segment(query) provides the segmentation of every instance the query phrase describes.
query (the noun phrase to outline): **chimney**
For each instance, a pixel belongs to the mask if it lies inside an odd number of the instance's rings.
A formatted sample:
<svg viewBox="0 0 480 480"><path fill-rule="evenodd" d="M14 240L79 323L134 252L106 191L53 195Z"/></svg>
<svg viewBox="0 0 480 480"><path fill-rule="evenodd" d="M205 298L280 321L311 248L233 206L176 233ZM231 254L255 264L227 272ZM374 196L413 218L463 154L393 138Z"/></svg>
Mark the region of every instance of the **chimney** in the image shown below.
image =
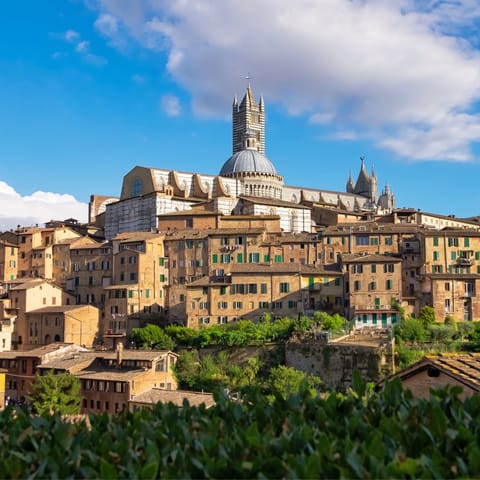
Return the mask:
<svg viewBox="0 0 480 480"><path fill-rule="evenodd" d="M123 360L123 343L119 342L117 345L116 349L117 359L116 367L121 369L121 365Z"/></svg>

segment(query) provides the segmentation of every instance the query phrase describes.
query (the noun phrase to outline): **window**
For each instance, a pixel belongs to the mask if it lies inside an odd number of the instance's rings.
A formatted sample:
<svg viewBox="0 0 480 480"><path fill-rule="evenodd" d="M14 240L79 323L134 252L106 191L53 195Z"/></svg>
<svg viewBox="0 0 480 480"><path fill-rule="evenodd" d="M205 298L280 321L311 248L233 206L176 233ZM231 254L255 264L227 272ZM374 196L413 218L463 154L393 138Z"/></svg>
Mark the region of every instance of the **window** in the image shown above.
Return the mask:
<svg viewBox="0 0 480 480"><path fill-rule="evenodd" d="M239 301L235 301L234 303L233 301L233 309L242 309L243 307L243 303Z"/></svg>
<svg viewBox="0 0 480 480"><path fill-rule="evenodd" d="M393 243L392 241L392 237L391 236L389 237L385 237L384 241L385 243L385 245L392 245Z"/></svg>
<svg viewBox="0 0 480 480"><path fill-rule="evenodd" d="M456 251L451 251L451 260L456 260Z"/></svg>
<svg viewBox="0 0 480 480"><path fill-rule="evenodd" d="M130 281L137 281L137 276L136 272L130 272L130 277L129 275Z"/></svg>
<svg viewBox="0 0 480 480"><path fill-rule="evenodd" d="M160 282L165 282L165 274L160 274Z"/></svg>
<svg viewBox="0 0 480 480"><path fill-rule="evenodd" d="M295 301L290 301L292 300L288 301L288 307L289 309L293 309L297 307L297 302Z"/></svg>
<svg viewBox="0 0 480 480"><path fill-rule="evenodd" d="M275 301L277 302L273 302L272 305L273 309L281 309L282 307L282 302L280 301Z"/></svg>
<svg viewBox="0 0 480 480"><path fill-rule="evenodd" d="M283 261L283 256L281 255L275 255L274 259L275 263L282 263Z"/></svg>
<svg viewBox="0 0 480 480"><path fill-rule="evenodd" d="M438 246L439 244L439 237L435 236L434 238L433 236L433 246Z"/></svg>
<svg viewBox="0 0 480 480"><path fill-rule="evenodd" d="M125 264L125 257L120 257L120 264L123 264L121 265Z"/></svg>
<svg viewBox="0 0 480 480"><path fill-rule="evenodd" d="M384 264L384 273L393 273L394 271L394 264L390 263L386 263L388 264Z"/></svg>
<svg viewBox="0 0 480 480"><path fill-rule="evenodd" d="M258 253L250 253L249 256L249 262L252 263L259 263L260 259L260 254Z"/></svg>
<svg viewBox="0 0 480 480"><path fill-rule="evenodd" d="M370 240L370 245L375 246L379 244L379 240L378 237L371 237Z"/></svg>
<svg viewBox="0 0 480 480"><path fill-rule="evenodd" d="M212 263L218 263L218 254L213 254L212 257Z"/></svg>
<svg viewBox="0 0 480 480"><path fill-rule="evenodd" d="M243 254L241 253L237 253L237 263L241 264L242 262L243 264Z"/></svg>
<svg viewBox="0 0 480 480"><path fill-rule="evenodd" d="M136 264L136 256L133 255L128 257L128 263L131 264Z"/></svg>
<svg viewBox="0 0 480 480"><path fill-rule="evenodd" d="M193 228L193 219L191 218L189 218L185 220L185 224L186 228Z"/></svg>
<svg viewBox="0 0 480 480"><path fill-rule="evenodd" d="M261 286L261 292L262 294L266 294L267 292L267 285L266 283L262 283Z"/></svg>
<svg viewBox="0 0 480 480"><path fill-rule="evenodd" d="M354 282L354 290L356 291L360 290L361 286L361 282L357 280L357 281Z"/></svg>
<svg viewBox="0 0 480 480"><path fill-rule="evenodd" d="M270 261L270 257L267 253L265 256L264 254L264 263L268 263Z"/></svg>
<svg viewBox="0 0 480 480"><path fill-rule="evenodd" d="M450 299L448 298L446 299L445 300L445 312L447 313L451 311L450 308L451 303L450 305Z"/></svg>
<svg viewBox="0 0 480 480"><path fill-rule="evenodd" d="M376 282L370 282L368 288L371 291L376 290Z"/></svg>
<svg viewBox="0 0 480 480"><path fill-rule="evenodd" d="M453 246L458 247L459 244L458 237L448 237L448 246Z"/></svg>
<svg viewBox="0 0 480 480"><path fill-rule="evenodd" d="M230 254L222 254L221 257L221 263L230 263Z"/></svg>
<svg viewBox="0 0 480 480"><path fill-rule="evenodd" d="M132 183L131 188L131 193L132 197L140 196L142 191L142 182L140 178L135 178Z"/></svg>
<svg viewBox="0 0 480 480"><path fill-rule="evenodd" d="M386 283L386 288L387 290L391 290L393 287L393 281L391 280L387 280Z"/></svg>
<svg viewBox="0 0 480 480"><path fill-rule="evenodd" d="M200 319L200 323L203 324L209 324L210 322L210 318L208 317L201 317Z"/></svg>
<svg viewBox="0 0 480 480"><path fill-rule="evenodd" d="M376 273L376 264L371 264L371 273Z"/></svg>
<svg viewBox="0 0 480 480"><path fill-rule="evenodd" d="M251 294L256 294L257 292L257 284L248 284L248 292Z"/></svg>
<svg viewBox="0 0 480 480"><path fill-rule="evenodd" d="M228 302L224 302L226 301L222 302L218 302L218 309L227 309L228 307Z"/></svg>
<svg viewBox="0 0 480 480"><path fill-rule="evenodd" d="M209 302L199 302L199 308L201 309L208 310L209 306Z"/></svg>
<svg viewBox="0 0 480 480"><path fill-rule="evenodd" d="M351 272L354 273L363 273L363 265L361 264L352 264L351 268Z"/></svg>
<svg viewBox="0 0 480 480"><path fill-rule="evenodd" d="M290 286L288 282L281 282L280 285L280 293L289 293L290 289Z"/></svg>
<svg viewBox="0 0 480 480"><path fill-rule="evenodd" d="M470 239L469 237L465 237L464 240L464 247L469 247L470 245Z"/></svg>
<svg viewBox="0 0 480 480"><path fill-rule="evenodd" d="M226 293L227 288L225 286L221 286L223 287L220 287L220 295L225 295Z"/></svg>
<svg viewBox="0 0 480 480"><path fill-rule="evenodd" d="M218 323L221 324L226 324L228 320L228 317L226 316L219 316L218 319Z"/></svg>
<svg viewBox="0 0 480 480"><path fill-rule="evenodd" d="M356 245L359 246L368 246L369 244L369 237L367 236L356 236L355 241Z"/></svg>
<svg viewBox="0 0 480 480"><path fill-rule="evenodd" d="M432 265L432 273L442 273L443 271L443 266L441 265Z"/></svg>

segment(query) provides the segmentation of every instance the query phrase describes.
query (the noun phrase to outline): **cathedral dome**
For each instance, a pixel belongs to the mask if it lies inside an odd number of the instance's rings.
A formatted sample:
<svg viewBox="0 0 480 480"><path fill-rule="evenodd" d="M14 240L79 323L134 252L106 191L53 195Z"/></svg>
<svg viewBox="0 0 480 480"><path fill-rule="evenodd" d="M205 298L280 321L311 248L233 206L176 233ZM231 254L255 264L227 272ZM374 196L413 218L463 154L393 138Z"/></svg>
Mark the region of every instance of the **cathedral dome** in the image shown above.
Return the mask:
<svg viewBox="0 0 480 480"><path fill-rule="evenodd" d="M226 161L221 170L219 176L230 176L237 173L259 173L271 175L278 175L272 163L261 153L253 149L246 149L238 152L233 155Z"/></svg>

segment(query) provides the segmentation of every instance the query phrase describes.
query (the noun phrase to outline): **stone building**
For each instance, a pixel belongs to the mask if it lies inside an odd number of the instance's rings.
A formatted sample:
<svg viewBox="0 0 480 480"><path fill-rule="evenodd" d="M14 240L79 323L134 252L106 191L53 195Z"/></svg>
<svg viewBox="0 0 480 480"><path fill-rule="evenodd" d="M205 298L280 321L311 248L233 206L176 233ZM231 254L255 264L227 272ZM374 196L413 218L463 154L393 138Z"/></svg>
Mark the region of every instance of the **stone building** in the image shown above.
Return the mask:
<svg viewBox="0 0 480 480"><path fill-rule="evenodd" d="M356 328L371 327L390 327L400 322L400 314L392 305L392 299L401 304L402 292L402 279L401 258L387 255L352 254L354 255L342 255L341 260L342 269L345 274L345 300L346 306L345 313L347 318L354 320Z"/></svg>
<svg viewBox="0 0 480 480"><path fill-rule="evenodd" d="M105 235L108 240L121 232L134 231L153 231L159 229L158 216L167 213L188 211L209 202L209 209L224 215L279 215L281 229L286 232L311 232L315 206L341 209L347 212L390 212L394 207L394 197L387 185L381 196L377 197L377 177L366 174L363 159L358 180L354 186L352 180L347 186L347 192L335 192L324 190L288 186L273 164L265 155L265 105L262 97L257 104L249 84L242 102L234 100L232 114L232 155L221 167L218 175L185 172L155 168L135 167L125 175L119 200L105 199L103 203L93 195L90 211L99 211L98 203L105 207Z"/></svg>

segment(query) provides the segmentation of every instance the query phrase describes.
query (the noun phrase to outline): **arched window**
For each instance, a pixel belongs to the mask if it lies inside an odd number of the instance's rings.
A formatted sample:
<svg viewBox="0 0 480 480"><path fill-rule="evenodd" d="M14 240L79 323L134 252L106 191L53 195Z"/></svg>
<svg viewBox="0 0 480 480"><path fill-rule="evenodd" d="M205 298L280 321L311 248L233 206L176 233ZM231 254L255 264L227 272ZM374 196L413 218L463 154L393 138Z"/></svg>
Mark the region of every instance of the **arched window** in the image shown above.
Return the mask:
<svg viewBox="0 0 480 480"><path fill-rule="evenodd" d="M49 334L45 335L45 337L44 344L47 345L51 343L51 338Z"/></svg>
<svg viewBox="0 0 480 480"><path fill-rule="evenodd" d="M56 342L60 342L61 341L60 339L60 335L56 334L58 335L55 335L54 341Z"/></svg>

